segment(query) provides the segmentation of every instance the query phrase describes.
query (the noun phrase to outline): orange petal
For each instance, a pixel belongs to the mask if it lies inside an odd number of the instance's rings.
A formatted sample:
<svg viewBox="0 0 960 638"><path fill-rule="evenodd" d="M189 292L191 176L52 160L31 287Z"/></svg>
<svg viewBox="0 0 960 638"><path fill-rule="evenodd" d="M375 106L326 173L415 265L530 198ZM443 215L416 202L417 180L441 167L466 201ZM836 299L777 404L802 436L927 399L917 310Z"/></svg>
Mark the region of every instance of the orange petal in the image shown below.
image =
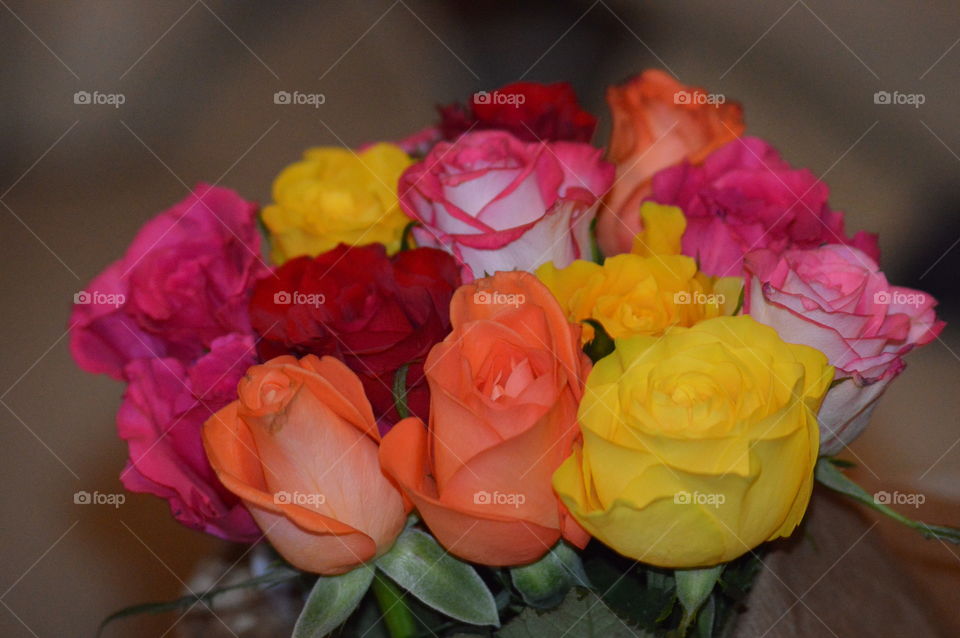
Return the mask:
<svg viewBox="0 0 960 638"><path fill-rule="evenodd" d="M437 539L447 550L465 560L487 565L500 566L525 564L537 560L555 544L559 537L559 531L522 520L492 515L480 516L439 500L432 480L426 475L427 457L427 431L419 419L412 417L400 422L387 434L380 449L380 459L385 471L396 479L417 507L424 520Z"/></svg>

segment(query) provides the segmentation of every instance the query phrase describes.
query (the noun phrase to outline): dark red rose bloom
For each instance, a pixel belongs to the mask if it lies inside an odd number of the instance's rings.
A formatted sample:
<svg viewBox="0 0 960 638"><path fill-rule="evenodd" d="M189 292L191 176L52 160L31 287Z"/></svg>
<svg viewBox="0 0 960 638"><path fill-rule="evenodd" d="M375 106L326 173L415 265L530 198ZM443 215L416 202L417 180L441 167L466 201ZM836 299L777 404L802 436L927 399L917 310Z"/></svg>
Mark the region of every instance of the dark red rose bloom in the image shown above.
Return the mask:
<svg viewBox="0 0 960 638"><path fill-rule="evenodd" d="M361 378L379 423L392 426L399 418L393 406L392 388L396 371L409 363L406 381L408 406L412 414L427 419L429 395L423 372L423 362L432 346L443 339L450 331L449 306L452 293L460 284L459 267L449 254L435 249L421 248L401 252L390 258L381 244L352 247L341 244L333 250L313 258L305 256L288 261L275 271L276 276L262 279L255 288L251 303L251 318L255 331L263 337L257 348L263 361L283 354L333 356L345 362Z"/></svg>
<svg viewBox="0 0 960 638"><path fill-rule="evenodd" d="M581 108L572 86L568 83L543 84L532 82L516 82L490 92L479 92L473 95L467 105L456 103L437 108L441 117L440 130L444 139L453 140L468 130L498 129L508 131L523 141L570 141L588 143L592 138L597 122L596 117Z"/></svg>

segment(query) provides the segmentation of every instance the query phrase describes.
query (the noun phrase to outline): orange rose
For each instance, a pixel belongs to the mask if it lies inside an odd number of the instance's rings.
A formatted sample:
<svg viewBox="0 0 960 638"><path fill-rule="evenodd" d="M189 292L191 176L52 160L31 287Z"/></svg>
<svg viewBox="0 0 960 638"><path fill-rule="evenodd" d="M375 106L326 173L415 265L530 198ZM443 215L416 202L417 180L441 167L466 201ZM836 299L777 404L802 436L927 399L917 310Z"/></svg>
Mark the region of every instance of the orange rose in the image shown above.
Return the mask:
<svg viewBox="0 0 960 638"><path fill-rule="evenodd" d="M598 218L597 237L603 253L608 256L630 252L634 236L642 228L639 214L640 202L650 194L650 180L657 171L683 161L700 163L711 151L743 134L742 109L738 103L726 102L725 96L705 93L702 89L682 85L664 71L648 69L621 86L608 87L607 100L613 116L613 126L607 159L617 165L617 176Z"/></svg>
<svg viewBox="0 0 960 638"><path fill-rule="evenodd" d="M309 355L298 361L294 356L283 356L250 368L238 388L238 399L212 416L204 425L203 440L210 463L225 487L241 498L270 542L294 567L326 575L341 574L389 549L404 525L407 509L400 493L380 471L378 456L379 433L370 406L358 377L336 358Z"/></svg>
<svg viewBox="0 0 960 638"><path fill-rule="evenodd" d="M569 454L577 435L576 413L590 364L580 349L580 327L569 323L550 291L529 272L503 272L458 288L451 303L452 334L432 349L424 366L431 391L430 430L416 417L399 422L385 437L379 453L384 469L406 492L439 542L455 555L485 565L514 565L532 562L547 552L562 535L576 545L583 546L589 538L565 511L551 488L551 475Z"/></svg>

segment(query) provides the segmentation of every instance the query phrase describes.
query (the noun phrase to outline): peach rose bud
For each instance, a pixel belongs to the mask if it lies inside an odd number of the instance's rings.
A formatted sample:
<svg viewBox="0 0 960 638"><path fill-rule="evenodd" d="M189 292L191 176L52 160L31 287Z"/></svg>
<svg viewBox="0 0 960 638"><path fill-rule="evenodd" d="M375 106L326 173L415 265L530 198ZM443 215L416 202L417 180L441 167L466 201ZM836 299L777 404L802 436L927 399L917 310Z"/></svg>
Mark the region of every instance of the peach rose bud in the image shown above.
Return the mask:
<svg viewBox="0 0 960 638"><path fill-rule="evenodd" d="M380 438L370 406L358 377L337 359L310 355L299 360L287 355L250 368L238 388L239 398L212 416L204 425L203 438L208 459L223 484L243 501L270 542L285 559L302 570L325 575L341 574L386 552L402 530L408 510L400 493L381 471L378 458Z"/></svg>
<svg viewBox="0 0 960 638"><path fill-rule="evenodd" d="M712 94L695 87L685 86L661 70L647 70L621 85L607 88L607 101L612 113L613 122L608 159L616 165L616 179L598 216L597 237L602 252L607 256L630 252L634 236L641 230L640 203L651 193L650 180L660 170L685 161L695 164L700 163L714 150L743 134L744 128L741 106L719 94Z"/></svg>

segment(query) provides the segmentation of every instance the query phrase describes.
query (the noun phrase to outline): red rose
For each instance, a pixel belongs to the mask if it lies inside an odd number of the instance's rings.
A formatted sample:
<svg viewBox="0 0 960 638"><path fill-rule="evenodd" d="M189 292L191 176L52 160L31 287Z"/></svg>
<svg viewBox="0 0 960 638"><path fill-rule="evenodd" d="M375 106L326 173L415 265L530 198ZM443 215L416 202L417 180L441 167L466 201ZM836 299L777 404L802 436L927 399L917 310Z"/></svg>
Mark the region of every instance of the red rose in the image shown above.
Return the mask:
<svg viewBox="0 0 960 638"><path fill-rule="evenodd" d="M360 377L378 422L391 425L398 420L393 404L392 390L395 374L403 365L409 364L406 380L408 406L414 415L427 418L429 394L423 371L423 363L431 347L450 332L449 305L453 291L460 283L459 268L453 258L442 251L426 248L403 251L389 259L381 244L353 247L342 245L314 258L304 256L288 261L256 286L251 303L251 316L254 328L262 337L258 349L263 361L283 354L333 356L345 362Z"/></svg>
<svg viewBox="0 0 960 638"><path fill-rule="evenodd" d="M543 141L571 141L588 143L592 137L597 121L595 116L581 109L572 86L568 83L543 84L532 82L516 82L491 92L480 91L472 96L468 104L455 103L438 108L441 116L440 130L445 140L453 140L468 130L495 129L509 131L522 140L530 142Z"/></svg>

